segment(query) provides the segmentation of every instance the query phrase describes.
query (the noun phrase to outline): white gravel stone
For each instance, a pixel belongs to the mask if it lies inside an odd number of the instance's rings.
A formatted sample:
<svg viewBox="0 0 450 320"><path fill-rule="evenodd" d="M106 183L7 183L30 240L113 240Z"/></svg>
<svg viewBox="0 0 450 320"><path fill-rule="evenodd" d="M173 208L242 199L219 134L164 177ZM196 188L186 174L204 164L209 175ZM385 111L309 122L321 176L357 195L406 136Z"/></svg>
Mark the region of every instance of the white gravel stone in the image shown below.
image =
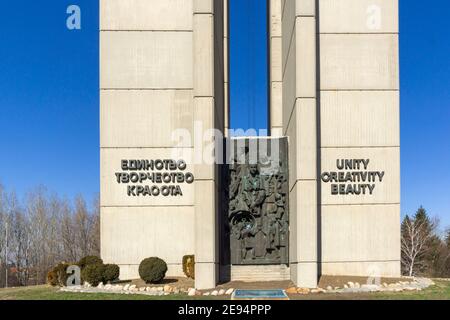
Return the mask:
<svg viewBox="0 0 450 320"><path fill-rule="evenodd" d="M197 292L196 289L192 288L188 291L188 296L195 296Z"/></svg>
<svg viewBox="0 0 450 320"><path fill-rule="evenodd" d="M232 288L228 289L225 293L226 295L230 295L235 291L233 290L235 289Z"/></svg>
<svg viewBox="0 0 450 320"><path fill-rule="evenodd" d="M371 284L363 284L362 286L361 284L361 289L363 289L371 291L378 291L380 288L380 286Z"/></svg>
<svg viewBox="0 0 450 320"><path fill-rule="evenodd" d="M211 292L211 296L217 296L219 292L216 290L215 290Z"/></svg>

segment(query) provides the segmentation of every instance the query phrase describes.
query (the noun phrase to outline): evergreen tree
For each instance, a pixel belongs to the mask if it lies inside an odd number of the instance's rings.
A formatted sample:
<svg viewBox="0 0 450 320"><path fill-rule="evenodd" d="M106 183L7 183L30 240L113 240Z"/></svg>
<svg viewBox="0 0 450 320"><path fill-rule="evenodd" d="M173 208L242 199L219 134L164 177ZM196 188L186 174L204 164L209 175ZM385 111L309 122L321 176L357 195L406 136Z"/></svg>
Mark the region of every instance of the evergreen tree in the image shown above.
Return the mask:
<svg viewBox="0 0 450 320"><path fill-rule="evenodd" d="M429 217L427 211L422 207L424 206L420 206L418 210L416 212L414 216L414 222L416 225L423 224L425 232L431 232L433 229L433 225Z"/></svg>
<svg viewBox="0 0 450 320"><path fill-rule="evenodd" d="M417 226L421 226L422 231L423 235L427 238L424 244L424 249L422 255L421 253L422 263L417 267L421 274L429 274L434 272L432 270L434 265L437 258L435 250L431 250L432 247L436 248L436 238L433 234L433 228L432 223L430 219L426 210L421 205L414 215L414 222Z"/></svg>

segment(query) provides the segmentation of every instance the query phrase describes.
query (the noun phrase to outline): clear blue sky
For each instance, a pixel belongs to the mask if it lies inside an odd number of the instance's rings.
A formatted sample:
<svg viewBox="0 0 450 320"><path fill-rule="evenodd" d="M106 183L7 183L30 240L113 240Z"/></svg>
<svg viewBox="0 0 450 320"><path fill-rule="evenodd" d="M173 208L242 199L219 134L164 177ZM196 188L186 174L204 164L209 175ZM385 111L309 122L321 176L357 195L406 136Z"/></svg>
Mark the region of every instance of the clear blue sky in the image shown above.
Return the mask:
<svg viewBox="0 0 450 320"><path fill-rule="evenodd" d="M45 184L49 190L68 197L81 193L91 200L99 189L99 108L98 85L98 0L8 1L0 12L0 147L0 182L10 190L14 190L20 195L40 184ZM412 213L421 204L433 215L440 216L444 225L450 225L450 44L448 33L450 28L450 1L436 0L425 6L422 0L401 0L400 16L401 32L400 43L401 67L402 213ZM231 32L231 76L232 126L265 128L267 120L267 95L266 91L267 71L264 65L268 55L265 49L266 33L265 8L258 6L258 10L251 10L260 0L243 1L231 0L233 26ZM80 5L82 12L82 31L69 31L66 27L66 8L71 4ZM252 11L256 16L248 22L243 16ZM239 49L245 53L238 58L236 53ZM251 34L241 31L245 27ZM241 28L240 34L234 31Z"/></svg>
<svg viewBox="0 0 450 320"><path fill-rule="evenodd" d="M257 130L259 135L259 129L268 129L268 55L267 48L268 44L267 21L267 14L268 10L266 1L256 0L230 0L229 4L230 16L230 104L231 108L230 123L230 128L241 128L245 130L252 128Z"/></svg>

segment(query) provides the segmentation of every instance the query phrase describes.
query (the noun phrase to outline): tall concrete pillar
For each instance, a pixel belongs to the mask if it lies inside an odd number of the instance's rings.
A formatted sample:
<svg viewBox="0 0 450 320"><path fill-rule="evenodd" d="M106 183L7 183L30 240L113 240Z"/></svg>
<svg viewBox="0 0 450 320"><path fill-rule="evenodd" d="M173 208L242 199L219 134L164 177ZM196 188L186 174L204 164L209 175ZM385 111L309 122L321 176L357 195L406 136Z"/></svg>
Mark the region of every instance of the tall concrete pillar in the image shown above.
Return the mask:
<svg viewBox="0 0 450 320"><path fill-rule="evenodd" d="M214 154L207 152L209 145L220 141L221 137L215 136L213 132L206 132L212 129L219 129L223 134L225 127L225 100L224 91L226 87L224 61L224 25L223 18L224 6L223 1L205 0L194 0L194 24L193 28L194 48L194 123L200 123L204 129L203 141L196 141L194 145L194 155L202 157L202 161L195 166L196 177L195 188L195 229L196 289L206 289L215 287L219 278L219 226L220 214L219 191L221 187L219 167L214 160Z"/></svg>
<svg viewBox="0 0 450 320"><path fill-rule="evenodd" d="M181 146L171 138L175 129L183 128L192 133L194 108L193 97L193 4L191 0L150 0L146 1L132 0L100 0L100 131L101 177L101 256L106 263L119 264L121 280L139 278L138 267L143 258L156 256L165 260L168 265L168 276L183 276L181 264L183 255L195 253L195 217L194 188L192 184L181 184L183 196L174 197L154 196L134 196L127 193L127 187L133 183L118 183L115 173L126 172L121 165L122 160L143 159L170 159L176 147L187 154L184 160L191 162L190 156L193 145L190 140ZM185 172L194 172L194 166L188 165Z"/></svg>
<svg viewBox="0 0 450 320"><path fill-rule="evenodd" d="M322 181L321 194L322 234L322 273L330 275L383 276L400 276L400 164L399 87L398 22L398 0L320 0L319 14L320 26L319 32L320 58L320 122L321 144L321 169L323 173L337 171L348 172L363 171L376 172L383 175L370 182L353 182L371 184L375 190L355 195L350 191L333 193L330 182ZM367 167L350 170L338 170L336 162L340 159L363 159L368 162Z"/></svg>
<svg viewBox="0 0 450 320"><path fill-rule="evenodd" d="M290 261L291 279L299 286L312 288L317 286L318 278L319 231L318 216L317 176L318 170L317 117L316 46L316 9L314 0L284 0L282 10L282 50L283 82L282 115L283 133L289 137L290 223Z"/></svg>
<svg viewBox="0 0 450 320"><path fill-rule="evenodd" d="M217 129L223 133L225 125L224 105L226 89L224 51L225 37L223 16L224 6L223 1L203 0L100 0L100 70L101 134L101 255L105 262L119 264L121 280L139 278L138 265L144 258L158 256L168 263L167 276L183 276L182 259L184 255L196 254L196 287L201 288L214 288L218 278L218 229L219 205L218 197L221 187L220 175L210 147L217 138L210 129ZM192 172L195 177L195 183L179 183L183 195L172 196L135 194L127 192L127 187L134 185L145 186L162 185L152 181L135 183L118 181L116 174L132 172L122 165L123 161L169 159L184 160L189 164L183 172ZM191 139L181 142L173 136L177 129L188 130ZM143 170L152 173L154 169Z"/></svg>
<svg viewBox="0 0 450 320"><path fill-rule="evenodd" d="M320 275L383 276L400 276L400 173L398 35L398 1L384 0L282 0L282 50L283 72L282 119L283 133L289 137L290 157L290 173L291 276L296 285L314 287ZM338 177L363 173L360 178L346 182L339 178L328 178L334 174ZM363 175L370 173L379 178L369 180ZM272 113L276 113L277 104L272 102Z"/></svg>

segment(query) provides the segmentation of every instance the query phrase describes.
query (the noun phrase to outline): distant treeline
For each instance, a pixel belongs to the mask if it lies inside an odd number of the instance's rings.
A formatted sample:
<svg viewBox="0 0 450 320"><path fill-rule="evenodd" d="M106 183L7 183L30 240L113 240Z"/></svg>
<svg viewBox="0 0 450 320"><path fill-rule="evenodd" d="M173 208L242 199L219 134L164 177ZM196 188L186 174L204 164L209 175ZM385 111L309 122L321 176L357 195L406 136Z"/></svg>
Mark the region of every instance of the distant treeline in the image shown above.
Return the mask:
<svg viewBox="0 0 450 320"><path fill-rule="evenodd" d="M74 199L63 199L55 194L49 194L44 187L40 187L27 194L21 201L14 192L8 192L0 184L0 287L5 287L6 267L8 270L8 286L25 286L45 283L47 272L55 265L60 262L75 262L86 255L99 255L100 249L100 215L98 196L92 205L88 206L82 196L78 196Z"/></svg>

